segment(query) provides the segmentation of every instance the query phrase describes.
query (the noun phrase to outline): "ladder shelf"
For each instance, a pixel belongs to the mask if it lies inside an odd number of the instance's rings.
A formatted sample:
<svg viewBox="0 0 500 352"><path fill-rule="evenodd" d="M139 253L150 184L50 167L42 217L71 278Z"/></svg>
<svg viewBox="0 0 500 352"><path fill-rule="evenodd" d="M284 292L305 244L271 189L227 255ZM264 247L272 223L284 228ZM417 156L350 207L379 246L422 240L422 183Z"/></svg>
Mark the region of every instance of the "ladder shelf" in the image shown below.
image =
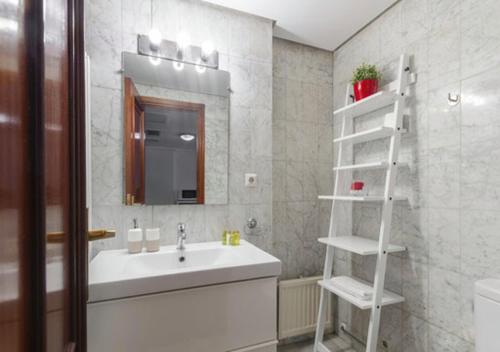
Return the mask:
<svg viewBox="0 0 500 352"><path fill-rule="evenodd" d="M353 294L353 292L360 291L360 288L364 288L364 290L373 294L373 288L371 284L363 280L346 276L338 276L340 277L335 277L329 280L322 280L318 282L319 285L329 291L346 300L360 309L364 310L372 308L373 304L373 299L365 299L361 298L357 295ZM401 296L387 290L384 290L382 300L380 306L395 304L404 302L404 298ZM341 281L338 279L344 279Z"/></svg>
<svg viewBox="0 0 500 352"><path fill-rule="evenodd" d="M379 242L374 240L358 236L339 236L337 237L326 237L317 239L319 242L327 245L364 256L367 255L374 255L378 254L379 250ZM387 248L387 252L390 253L402 252L406 250L406 248L402 246L395 245L389 244Z"/></svg>
<svg viewBox="0 0 500 352"><path fill-rule="evenodd" d="M336 200L341 201L362 202L382 202L386 199L382 196L338 196L332 195L334 196L319 196L318 199L323 200ZM403 201L407 200L407 197L401 196L396 196L392 197L393 202L394 201Z"/></svg>
<svg viewBox="0 0 500 352"><path fill-rule="evenodd" d="M346 171L367 170L386 169L389 167L389 163L385 161L381 161L383 162L377 162L361 164L346 165L332 168L335 171ZM401 167L406 167L409 165L406 163L401 163L397 162L396 166Z"/></svg>
<svg viewBox="0 0 500 352"><path fill-rule="evenodd" d="M339 109L333 112L334 116L342 114L346 114L350 117L354 117L361 116L388 106L392 104L397 101L401 97L397 93L389 91L380 91L368 97Z"/></svg>
<svg viewBox="0 0 500 352"><path fill-rule="evenodd" d="M333 140L337 151L336 164L334 168L334 188L333 195L319 196L319 199L332 201L329 231L328 236L318 240L327 246L323 277L318 283L321 289L314 348L314 352L331 352L323 343L327 310L327 295L332 293L361 309L371 309L367 337L366 352L376 352L380 323L381 308L386 305L401 303L405 300L402 296L384 289L388 254L405 251L406 247L390 244L390 240L393 208L395 201L406 200L406 197L394 196L394 192L398 168L407 164L398 162L398 158L402 133L406 132L403 127L403 120L409 84L416 82L416 75L410 71L409 56L401 54L398 68L398 78L384 87L382 91L351 104L352 86L347 87L344 107L333 112L334 118L339 115L342 119L341 135ZM380 226L377 240L354 236L341 236L337 234L338 222L345 218L338 214L338 202L380 202L382 209ZM373 284L350 276L332 276L335 249L344 250L361 255L377 255L377 259ZM358 196L341 194L342 190L347 189L353 173L343 171L372 170L381 168L385 173L385 188L381 195ZM389 138L387 157L380 161L358 164L354 163L353 144L373 141L383 138ZM385 114L382 126L358 132L353 131L354 119L390 106L394 107L392 111ZM343 160L348 158L353 160Z"/></svg>
<svg viewBox="0 0 500 352"><path fill-rule="evenodd" d="M390 127L382 126L345 136L334 139L333 143L349 142L353 144L362 143L384 138L392 137L394 134L394 129Z"/></svg>

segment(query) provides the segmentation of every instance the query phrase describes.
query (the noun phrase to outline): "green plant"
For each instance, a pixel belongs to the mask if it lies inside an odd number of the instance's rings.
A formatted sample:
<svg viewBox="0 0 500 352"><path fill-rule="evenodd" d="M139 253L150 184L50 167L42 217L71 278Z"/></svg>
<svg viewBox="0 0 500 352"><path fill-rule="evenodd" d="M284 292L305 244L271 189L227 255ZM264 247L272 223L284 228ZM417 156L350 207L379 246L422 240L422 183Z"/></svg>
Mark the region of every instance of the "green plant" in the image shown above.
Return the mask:
<svg viewBox="0 0 500 352"><path fill-rule="evenodd" d="M363 63L355 69L353 73L353 76L351 82L354 84L360 81L367 79L372 79L379 80L381 79L381 75L379 71L377 69L375 65L365 64L367 63Z"/></svg>

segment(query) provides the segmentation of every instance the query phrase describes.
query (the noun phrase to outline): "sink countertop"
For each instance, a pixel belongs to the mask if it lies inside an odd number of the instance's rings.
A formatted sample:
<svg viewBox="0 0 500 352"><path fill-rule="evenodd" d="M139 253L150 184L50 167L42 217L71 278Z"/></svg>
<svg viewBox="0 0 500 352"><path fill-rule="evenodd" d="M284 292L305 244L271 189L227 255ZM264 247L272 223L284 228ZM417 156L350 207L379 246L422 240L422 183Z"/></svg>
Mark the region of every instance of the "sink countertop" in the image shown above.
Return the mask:
<svg viewBox="0 0 500 352"><path fill-rule="evenodd" d="M177 250L175 245L171 246L162 246L158 252L143 252L136 254L129 254L126 249L122 250L102 250L89 264L89 302L96 302L183 289L267 277L279 276L281 272L281 262L273 256L242 239L241 244L237 246L229 246L223 245L219 242L187 243L184 251Z"/></svg>

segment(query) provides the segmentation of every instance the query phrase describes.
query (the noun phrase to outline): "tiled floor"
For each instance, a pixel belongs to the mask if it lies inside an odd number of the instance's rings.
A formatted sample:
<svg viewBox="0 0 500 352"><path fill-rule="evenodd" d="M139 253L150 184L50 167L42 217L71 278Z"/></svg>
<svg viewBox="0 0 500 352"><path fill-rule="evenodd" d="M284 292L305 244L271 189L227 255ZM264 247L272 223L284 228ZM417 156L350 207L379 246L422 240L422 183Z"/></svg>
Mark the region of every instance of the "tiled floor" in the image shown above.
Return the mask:
<svg viewBox="0 0 500 352"><path fill-rule="evenodd" d="M329 348L333 352L357 352L351 348L349 344L344 340L337 336L331 336L333 337L326 338L324 342L325 346ZM314 339L301 342L293 343L281 346L278 347L278 352L313 352Z"/></svg>

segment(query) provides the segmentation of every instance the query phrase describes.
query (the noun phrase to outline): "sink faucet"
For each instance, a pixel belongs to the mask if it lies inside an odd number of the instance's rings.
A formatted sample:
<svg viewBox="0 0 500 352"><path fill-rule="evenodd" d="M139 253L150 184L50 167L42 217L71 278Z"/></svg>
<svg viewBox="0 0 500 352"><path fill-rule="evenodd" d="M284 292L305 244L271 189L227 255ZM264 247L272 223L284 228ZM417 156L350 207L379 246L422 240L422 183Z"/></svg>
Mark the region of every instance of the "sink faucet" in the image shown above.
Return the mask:
<svg viewBox="0 0 500 352"><path fill-rule="evenodd" d="M177 228L177 249L180 250L184 250L185 248L185 241L187 237L186 230L186 225L183 223L178 223Z"/></svg>

